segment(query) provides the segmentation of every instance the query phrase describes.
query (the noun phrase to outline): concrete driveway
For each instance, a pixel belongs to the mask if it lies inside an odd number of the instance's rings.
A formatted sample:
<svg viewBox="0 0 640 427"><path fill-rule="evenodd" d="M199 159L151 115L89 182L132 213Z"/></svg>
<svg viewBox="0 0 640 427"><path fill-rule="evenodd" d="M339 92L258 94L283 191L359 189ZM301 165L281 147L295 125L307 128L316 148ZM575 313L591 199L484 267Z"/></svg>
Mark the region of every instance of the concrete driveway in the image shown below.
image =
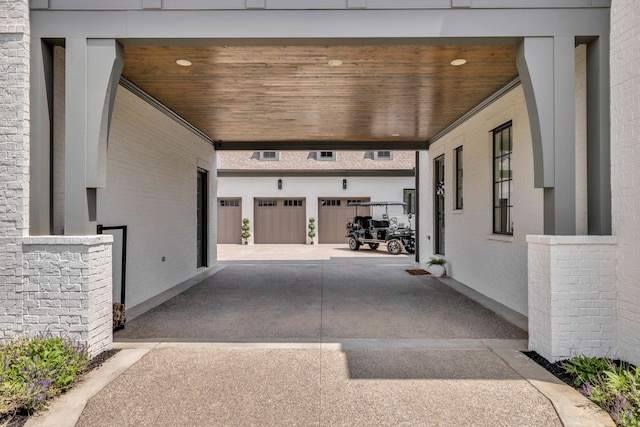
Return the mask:
<svg viewBox="0 0 640 427"><path fill-rule="evenodd" d="M526 349L526 332L431 275L410 275L406 270L419 268L410 256L391 256L382 251L347 251L342 245L286 246L233 246L220 246L219 258L225 268L160 306L127 323L126 329L115 333L116 346L124 349L108 362L107 371L93 373L95 380L106 382L74 417L42 419L40 425L60 425L60 419L78 421L78 426L138 425L191 426L522 426L612 425L600 411L519 352ZM493 305L501 314L518 319L510 311Z"/></svg>

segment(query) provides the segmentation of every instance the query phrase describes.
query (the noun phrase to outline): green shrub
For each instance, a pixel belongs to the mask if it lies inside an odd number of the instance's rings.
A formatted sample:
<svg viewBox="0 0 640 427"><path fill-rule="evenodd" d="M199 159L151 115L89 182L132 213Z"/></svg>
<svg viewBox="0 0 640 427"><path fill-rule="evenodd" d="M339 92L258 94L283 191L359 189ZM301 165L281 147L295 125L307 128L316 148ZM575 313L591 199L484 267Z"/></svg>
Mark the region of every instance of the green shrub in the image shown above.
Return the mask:
<svg viewBox="0 0 640 427"><path fill-rule="evenodd" d="M444 265L447 263L446 259L445 259L441 257L430 257L430 261L426 264L431 265Z"/></svg>
<svg viewBox="0 0 640 427"><path fill-rule="evenodd" d="M15 340L0 348L0 419L22 411L31 413L44 407L48 399L68 389L77 378L87 364L88 354L85 347L63 338L57 337L36 337L28 338L24 337Z"/></svg>
<svg viewBox="0 0 640 427"><path fill-rule="evenodd" d="M591 358L582 356L571 359L563 363L564 370L573 376L574 382L580 389L585 396L608 412L618 426L640 427L640 368L623 363L617 363L611 360L603 358Z"/></svg>
<svg viewBox="0 0 640 427"><path fill-rule="evenodd" d="M315 229L316 227L315 222L315 218L311 217L312 218L309 218L308 230L309 229L308 235L310 238L312 242L313 240L313 239L316 235Z"/></svg>
<svg viewBox="0 0 640 427"><path fill-rule="evenodd" d="M250 224L250 220L248 218L244 217L243 219L242 217L242 224L241 228L242 232L241 237L246 240L251 236L249 222Z"/></svg>

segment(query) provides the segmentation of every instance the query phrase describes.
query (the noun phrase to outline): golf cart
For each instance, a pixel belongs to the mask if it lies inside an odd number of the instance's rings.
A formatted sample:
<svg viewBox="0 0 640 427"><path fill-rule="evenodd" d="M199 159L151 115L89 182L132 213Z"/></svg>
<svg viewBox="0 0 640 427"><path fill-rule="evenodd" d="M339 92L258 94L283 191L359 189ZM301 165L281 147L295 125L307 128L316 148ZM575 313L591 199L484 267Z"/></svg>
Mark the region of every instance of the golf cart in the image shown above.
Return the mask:
<svg viewBox="0 0 640 427"><path fill-rule="evenodd" d="M356 214L353 218L348 220L346 237L349 239L349 248L352 250L358 250L361 245L368 244L371 250L375 250L382 244L386 244L389 253L395 255L402 253L403 249L410 253L415 253L415 234L411 227L411 224L406 225L398 221L397 217L389 217L388 210L390 206L405 206L406 203L398 201L383 201L379 202L350 202L349 206L356 206ZM382 215L382 219L373 219L372 216L358 216L358 206L363 207L384 207L386 211ZM411 220L411 214L408 214L406 219Z"/></svg>

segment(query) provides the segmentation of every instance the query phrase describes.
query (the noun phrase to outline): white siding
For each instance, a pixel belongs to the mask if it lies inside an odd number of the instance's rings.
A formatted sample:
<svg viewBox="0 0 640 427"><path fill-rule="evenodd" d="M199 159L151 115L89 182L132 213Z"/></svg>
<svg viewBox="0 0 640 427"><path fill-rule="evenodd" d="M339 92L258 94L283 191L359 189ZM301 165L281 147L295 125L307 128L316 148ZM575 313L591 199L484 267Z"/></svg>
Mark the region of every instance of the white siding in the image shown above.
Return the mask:
<svg viewBox="0 0 640 427"><path fill-rule="evenodd" d="M532 146L527 112L521 87L517 87L431 146L429 151L430 161L440 155L445 154L445 229L445 257L448 261L447 274L455 279L522 314L527 314L527 246L525 238L526 234L543 234L543 217L542 190L533 188ZM513 214L514 237L492 235L492 129L512 120L513 128ZM463 144L464 162L463 178L464 210L454 210L454 149ZM433 197L432 191L425 197ZM422 262L429 259L421 256ZM434 243L432 238L428 245Z"/></svg>
<svg viewBox="0 0 640 427"><path fill-rule="evenodd" d="M447 274L466 285L522 314L527 315L528 307L527 247L526 234L543 234L543 190L534 188L532 143L529 121L522 89L520 85L434 143L421 158L421 212L426 212L421 216L420 259L424 263L433 252L433 183L433 159L445 154L445 229L445 257L448 261ZM492 130L512 120L513 130L513 206L512 215L514 231L513 236L492 235ZM577 47L576 52L576 146L577 202L576 217L579 234L586 234L586 180L585 57L584 47ZM455 163L454 149L463 145L464 165L464 210L454 210L454 186Z"/></svg>
<svg viewBox="0 0 640 427"><path fill-rule="evenodd" d="M619 352L616 356L622 357L633 363L640 364L640 215L640 127L640 49L640 3L636 0L614 0L612 5L611 46L611 122L612 150L611 154L613 233L618 236L618 318Z"/></svg>
<svg viewBox="0 0 640 427"><path fill-rule="evenodd" d="M119 87L113 115L108 151L107 188L98 190L98 223L107 226L128 225L127 280L127 306L132 307L196 275L196 202L197 168L201 167L210 171L209 224L209 266L216 259L215 244L216 239L215 214L216 207L215 184L215 155L213 147L125 89ZM115 255L113 264L116 271L120 268L119 258ZM119 233L114 233L117 242Z"/></svg>

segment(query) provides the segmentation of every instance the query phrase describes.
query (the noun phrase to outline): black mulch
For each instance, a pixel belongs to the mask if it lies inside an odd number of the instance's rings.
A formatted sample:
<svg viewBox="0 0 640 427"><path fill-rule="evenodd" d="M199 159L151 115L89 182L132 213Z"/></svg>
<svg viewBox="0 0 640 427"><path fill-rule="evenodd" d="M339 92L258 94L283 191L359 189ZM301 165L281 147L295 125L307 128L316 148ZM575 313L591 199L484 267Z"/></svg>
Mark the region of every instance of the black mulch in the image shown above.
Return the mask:
<svg viewBox="0 0 640 427"><path fill-rule="evenodd" d="M31 415L26 411L21 411L17 413L9 416L0 417L0 426L7 427L23 427ZM110 349L99 354L90 360L83 371L85 375L100 366L111 357L117 353L121 349Z"/></svg>
<svg viewBox="0 0 640 427"><path fill-rule="evenodd" d="M574 383L574 379L571 375L567 374L565 370L562 366L563 361L552 363L547 360L534 351L527 351L522 353L524 354L544 368L555 376L562 381L571 386L577 388Z"/></svg>

